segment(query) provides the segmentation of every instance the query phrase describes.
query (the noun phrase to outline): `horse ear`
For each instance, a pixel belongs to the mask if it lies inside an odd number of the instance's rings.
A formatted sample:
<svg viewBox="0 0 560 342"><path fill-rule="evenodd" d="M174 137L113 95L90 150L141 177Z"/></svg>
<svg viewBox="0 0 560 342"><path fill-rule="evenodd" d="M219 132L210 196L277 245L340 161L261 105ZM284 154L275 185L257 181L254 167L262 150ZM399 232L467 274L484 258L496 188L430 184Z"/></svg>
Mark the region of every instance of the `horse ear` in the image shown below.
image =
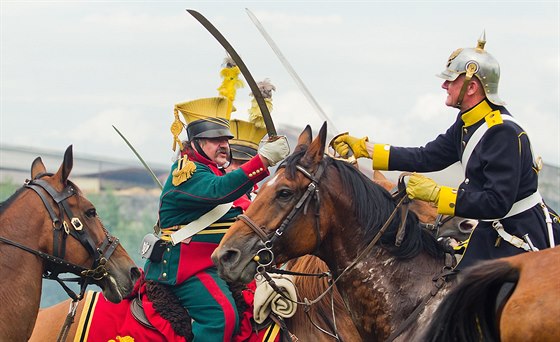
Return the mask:
<svg viewBox="0 0 560 342"><path fill-rule="evenodd" d="M301 162L304 166L309 167L319 163L323 158L325 151L326 140L327 134L327 124L328 123L324 122L319 132L319 133L309 146L307 151L304 156L301 160Z"/></svg>
<svg viewBox="0 0 560 342"><path fill-rule="evenodd" d="M294 154L300 151L308 146L312 141L312 131L310 125L307 125L300 135L298 139L297 145L294 150Z"/></svg>
<svg viewBox="0 0 560 342"><path fill-rule="evenodd" d="M46 168L43 163L41 157L37 157L32 163L31 170L31 179L35 179L38 175L45 173L46 173Z"/></svg>
<svg viewBox="0 0 560 342"><path fill-rule="evenodd" d="M387 179L383 173L382 173L378 170L374 170L373 175L373 180L376 181L383 181L387 180Z"/></svg>
<svg viewBox="0 0 560 342"><path fill-rule="evenodd" d="M57 173L60 177L63 184L66 184L66 182L73 167L73 154L72 145L70 145L66 150L64 156L63 161Z"/></svg>

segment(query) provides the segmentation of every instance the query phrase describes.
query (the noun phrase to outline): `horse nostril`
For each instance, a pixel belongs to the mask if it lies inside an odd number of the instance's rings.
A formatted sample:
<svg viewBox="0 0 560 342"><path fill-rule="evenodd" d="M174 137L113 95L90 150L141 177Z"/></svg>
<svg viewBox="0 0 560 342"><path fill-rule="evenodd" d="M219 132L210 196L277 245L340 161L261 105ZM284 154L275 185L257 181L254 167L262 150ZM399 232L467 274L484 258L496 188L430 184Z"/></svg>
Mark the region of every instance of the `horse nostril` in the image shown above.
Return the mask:
<svg viewBox="0 0 560 342"><path fill-rule="evenodd" d="M463 233L469 233L474 229L475 225L471 220L463 220L465 221L461 221L459 225L459 230Z"/></svg>
<svg viewBox="0 0 560 342"><path fill-rule="evenodd" d="M138 267L132 267L130 270L131 279L135 282L140 278L141 274L141 273Z"/></svg>
<svg viewBox="0 0 560 342"><path fill-rule="evenodd" d="M237 249L228 249L222 253L219 259L222 264L237 264L239 261L241 254L239 250Z"/></svg>

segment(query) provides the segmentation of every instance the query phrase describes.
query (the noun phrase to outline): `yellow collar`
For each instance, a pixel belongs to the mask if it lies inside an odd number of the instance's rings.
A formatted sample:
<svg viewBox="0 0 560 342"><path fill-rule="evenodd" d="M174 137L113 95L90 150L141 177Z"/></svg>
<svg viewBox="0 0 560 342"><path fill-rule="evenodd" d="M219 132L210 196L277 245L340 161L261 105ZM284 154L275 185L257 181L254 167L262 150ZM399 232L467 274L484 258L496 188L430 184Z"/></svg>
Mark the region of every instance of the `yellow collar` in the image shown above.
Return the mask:
<svg viewBox="0 0 560 342"><path fill-rule="evenodd" d="M460 116L465 124L463 125L466 127L473 125L481 120L493 110L488 103L486 99Z"/></svg>

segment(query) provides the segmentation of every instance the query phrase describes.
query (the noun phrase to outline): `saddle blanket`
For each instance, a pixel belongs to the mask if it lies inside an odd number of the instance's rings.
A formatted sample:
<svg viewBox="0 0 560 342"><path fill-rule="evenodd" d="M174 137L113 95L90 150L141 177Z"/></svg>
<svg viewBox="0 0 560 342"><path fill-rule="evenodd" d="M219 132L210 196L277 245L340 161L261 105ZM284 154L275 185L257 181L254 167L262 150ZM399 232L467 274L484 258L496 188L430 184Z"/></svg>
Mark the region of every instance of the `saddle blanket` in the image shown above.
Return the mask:
<svg viewBox="0 0 560 342"><path fill-rule="evenodd" d="M102 293L92 291L88 291L84 298L84 306L81 314L77 321L77 330L75 335L74 342L142 342L146 341L153 342L161 341L166 342L171 341L186 342L186 339L175 332L170 323L159 315L145 294L146 283L136 287L140 296L146 317L153 327L148 327L139 322L133 315L130 306L133 298L127 298L117 304L112 303L105 299ZM248 290L243 291L243 296L249 307L240 317L241 322L239 330L232 342L281 342L281 330L277 324L273 323L255 332L252 319L254 289L250 285Z"/></svg>

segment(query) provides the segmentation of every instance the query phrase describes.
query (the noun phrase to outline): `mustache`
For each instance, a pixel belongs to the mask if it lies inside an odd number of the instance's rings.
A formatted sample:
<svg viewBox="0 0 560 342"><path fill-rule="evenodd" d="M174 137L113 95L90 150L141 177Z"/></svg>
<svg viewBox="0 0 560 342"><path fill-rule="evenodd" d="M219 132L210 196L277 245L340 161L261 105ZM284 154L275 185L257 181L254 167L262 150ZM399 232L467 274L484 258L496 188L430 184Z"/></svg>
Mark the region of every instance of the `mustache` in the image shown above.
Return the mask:
<svg viewBox="0 0 560 342"><path fill-rule="evenodd" d="M218 148L218 151L217 149L216 154L222 153L229 154L229 148L225 147L220 147L222 148Z"/></svg>

